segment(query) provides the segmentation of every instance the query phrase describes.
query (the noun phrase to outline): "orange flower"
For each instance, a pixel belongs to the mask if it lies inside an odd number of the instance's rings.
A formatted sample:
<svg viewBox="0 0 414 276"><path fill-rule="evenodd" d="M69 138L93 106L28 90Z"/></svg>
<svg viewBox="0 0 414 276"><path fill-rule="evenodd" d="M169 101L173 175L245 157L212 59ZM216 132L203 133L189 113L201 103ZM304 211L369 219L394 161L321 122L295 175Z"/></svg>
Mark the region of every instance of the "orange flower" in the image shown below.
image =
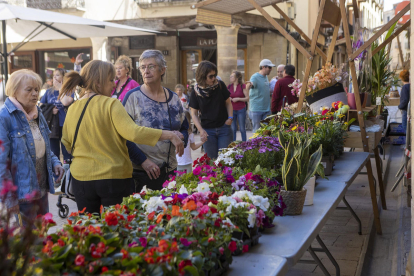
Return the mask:
<svg viewBox="0 0 414 276"><path fill-rule="evenodd" d="M100 207L100 213L102 214L104 209L102 204Z"/></svg>
<svg viewBox="0 0 414 276"><path fill-rule="evenodd" d="M156 222L158 225L161 221L164 215L165 214L159 214L157 218Z"/></svg>
<svg viewBox="0 0 414 276"><path fill-rule="evenodd" d="M197 206L193 200L190 200L190 201L186 203L183 207L183 210L189 210L191 211L196 210Z"/></svg>
<svg viewBox="0 0 414 276"><path fill-rule="evenodd" d="M182 216L182 214L178 211L180 211L180 207L175 205L173 205L172 208L172 216Z"/></svg>
<svg viewBox="0 0 414 276"><path fill-rule="evenodd" d="M79 214L81 214L85 212L86 208L86 206L82 211L78 211Z"/></svg>

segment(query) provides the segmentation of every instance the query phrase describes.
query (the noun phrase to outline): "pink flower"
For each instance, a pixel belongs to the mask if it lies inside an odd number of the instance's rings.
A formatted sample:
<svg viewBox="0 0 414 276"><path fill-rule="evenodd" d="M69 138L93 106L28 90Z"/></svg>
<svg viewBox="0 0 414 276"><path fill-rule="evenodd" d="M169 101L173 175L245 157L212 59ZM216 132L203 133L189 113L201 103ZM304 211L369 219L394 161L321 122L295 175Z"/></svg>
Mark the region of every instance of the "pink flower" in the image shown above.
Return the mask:
<svg viewBox="0 0 414 276"><path fill-rule="evenodd" d="M3 186L0 190L0 196L4 196L9 193L11 192L15 192L17 190L17 186L15 186L11 180L6 179L4 180L3 181Z"/></svg>
<svg viewBox="0 0 414 276"><path fill-rule="evenodd" d="M147 245L147 239L145 237L141 237L140 239L139 237L139 241L143 247L146 247Z"/></svg>
<svg viewBox="0 0 414 276"><path fill-rule="evenodd" d="M220 246L219 251L223 256L224 252L224 249L225 248L221 247Z"/></svg>
<svg viewBox="0 0 414 276"><path fill-rule="evenodd" d="M75 265L78 266L83 266L85 262L85 257L83 255L79 254L78 254L75 259Z"/></svg>
<svg viewBox="0 0 414 276"><path fill-rule="evenodd" d="M206 214L208 213L210 209L209 208L207 205L205 205L199 209L198 210L201 215Z"/></svg>
<svg viewBox="0 0 414 276"><path fill-rule="evenodd" d="M183 238L180 238L180 242L185 246L190 246L191 245L191 241L190 243L187 239Z"/></svg>
<svg viewBox="0 0 414 276"><path fill-rule="evenodd" d="M194 175L200 175L201 171L201 169L198 165L195 169L194 167L193 174Z"/></svg>
<svg viewBox="0 0 414 276"><path fill-rule="evenodd" d="M147 234L153 230L156 226L154 225L150 225L148 229Z"/></svg>
<svg viewBox="0 0 414 276"><path fill-rule="evenodd" d="M56 224L54 220L53 219L53 215L50 213L45 214L42 218L42 224L45 225L52 224Z"/></svg>
<svg viewBox="0 0 414 276"><path fill-rule="evenodd" d="M243 253L248 252L249 248L249 246L248 245L244 245L242 251Z"/></svg>
<svg viewBox="0 0 414 276"><path fill-rule="evenodd" d="M237 250L237 243L235 241L231 241L228 246L229 249L232 253Z"/></svg>
<svg viewBox="0 0 414 276"><path fill-rule="evenodd" d="M246 174L245 177L246 181L250 180L251 178L252 180L253 174L254 173L250 172Z"/></svg>

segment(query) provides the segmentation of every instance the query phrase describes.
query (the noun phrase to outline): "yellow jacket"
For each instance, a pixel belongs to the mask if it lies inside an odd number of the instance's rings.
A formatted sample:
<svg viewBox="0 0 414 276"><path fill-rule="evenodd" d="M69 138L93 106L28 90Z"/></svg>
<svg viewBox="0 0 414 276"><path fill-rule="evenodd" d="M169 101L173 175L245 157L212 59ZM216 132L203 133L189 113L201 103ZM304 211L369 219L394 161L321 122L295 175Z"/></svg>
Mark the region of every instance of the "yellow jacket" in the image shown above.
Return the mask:
<svg viewBox="0 0 414 276"><path fill-rule="evenodd" d="M71 172L74 178L80 181L88 181L106 179L124 179L132 177L132 165L130 161L126 144L126 139L138 144L155 146L162 133L162 130L143 127L136 125L124 108L119 100L99 95L92 99L87 108L80 126L73 154L73 161L71 165ZM77 101L73 104L69 108L63 128L62 139L62 143L70 153L74 137L77 124L87 99L83 99Z"/></svg>

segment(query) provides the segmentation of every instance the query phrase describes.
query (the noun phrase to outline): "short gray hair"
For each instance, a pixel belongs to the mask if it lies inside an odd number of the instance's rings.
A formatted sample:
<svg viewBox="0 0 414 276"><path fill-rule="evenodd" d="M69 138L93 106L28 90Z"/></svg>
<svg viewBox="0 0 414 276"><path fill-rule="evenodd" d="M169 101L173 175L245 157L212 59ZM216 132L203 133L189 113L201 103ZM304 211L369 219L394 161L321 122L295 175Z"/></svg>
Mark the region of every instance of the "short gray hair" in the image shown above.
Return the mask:
<svg viewBox="0 0 414 276"><path fill-rule="evenodd" d="M140 65L142 61L146 59L154 58L159 68L159 71L163 70L162 69L167 67L165 58L161 51L157 50L146 50L140 55L139 60ZM164 75L162 75L161 78L162 81L163 79Z"/></svg>
<svg viewBox="0 0 414 276"><path fill-rule="evenodd" d="M279 67L285 67L285 65L283 64L281 64L277 66L277 70Z"/></svg>

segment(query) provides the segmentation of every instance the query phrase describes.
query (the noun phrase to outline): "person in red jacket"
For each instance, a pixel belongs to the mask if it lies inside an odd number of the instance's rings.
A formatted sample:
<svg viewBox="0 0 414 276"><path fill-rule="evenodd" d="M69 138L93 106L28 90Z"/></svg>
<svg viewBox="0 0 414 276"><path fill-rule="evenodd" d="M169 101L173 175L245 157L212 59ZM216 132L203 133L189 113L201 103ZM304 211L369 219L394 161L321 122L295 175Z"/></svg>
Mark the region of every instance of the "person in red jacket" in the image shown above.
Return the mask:
<svg viewBox="0 0 414 276"><path fill-rule="evenodd" d="M295 79L294 77L295 73L295 67L292 65L286 65L283 74L283 78L278 80L275 85L274 90L272 97L271 108L272 114L276 114L281 110L283 105L287 103L289 105L298 102L298 97L297 97L291 93L292 88L288 86L293 83Z"/></svg>

